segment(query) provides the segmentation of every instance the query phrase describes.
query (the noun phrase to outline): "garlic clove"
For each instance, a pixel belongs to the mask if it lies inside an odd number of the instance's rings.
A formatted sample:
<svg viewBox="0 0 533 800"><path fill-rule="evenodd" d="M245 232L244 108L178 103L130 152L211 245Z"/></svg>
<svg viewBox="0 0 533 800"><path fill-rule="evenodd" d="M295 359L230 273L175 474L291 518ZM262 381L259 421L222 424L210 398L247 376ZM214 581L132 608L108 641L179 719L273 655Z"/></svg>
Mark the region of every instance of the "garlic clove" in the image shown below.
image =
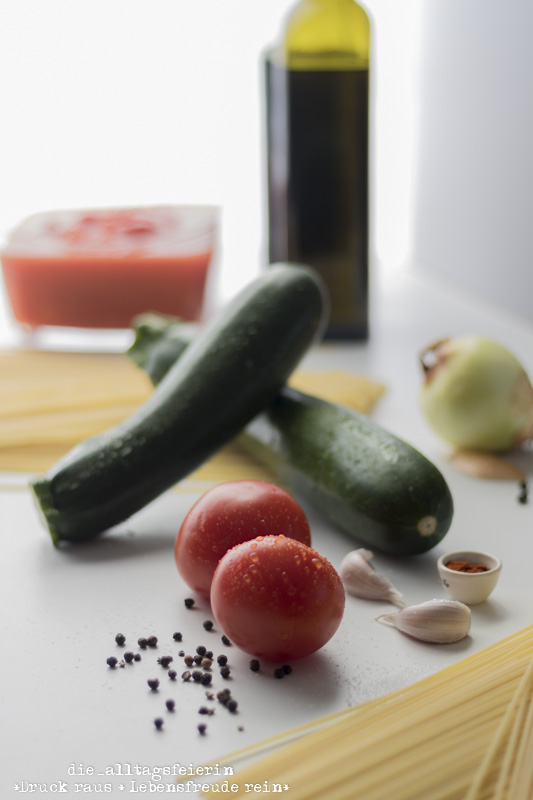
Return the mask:
<svg viewBox="0 0 533 800"><path fill-rule="evenodd" d="M445 339L431 345L421 353L420 358L424 374L424 381L421 393L421 407L429 423L438 435L458 449L497 452L511 450L533 436L533 388L527 374L518 359L508 350L497 342L481 337L470 336L454 339Z"/></svg>
<svg viewBox="0 0 533 800"><path fill-rule="evenodd" d="M350 552L345 556L339 568L339 574L346 590L351 595L366 599L383 600L391 602L397 605L403 605L402 596L397 590L389 579L378 574L370 562L374 555L371 551L362 548Z"/></svg>
<svg viewBox="0 0 533 800"><path fill-rule="evenodd" d="M458 601L439 599L436 599L405 608L397 612L379 616L376 621L393 626L403 633L425 642L442 644L456 642L469 635L471 624L471 612L469 607Z"/></svg>

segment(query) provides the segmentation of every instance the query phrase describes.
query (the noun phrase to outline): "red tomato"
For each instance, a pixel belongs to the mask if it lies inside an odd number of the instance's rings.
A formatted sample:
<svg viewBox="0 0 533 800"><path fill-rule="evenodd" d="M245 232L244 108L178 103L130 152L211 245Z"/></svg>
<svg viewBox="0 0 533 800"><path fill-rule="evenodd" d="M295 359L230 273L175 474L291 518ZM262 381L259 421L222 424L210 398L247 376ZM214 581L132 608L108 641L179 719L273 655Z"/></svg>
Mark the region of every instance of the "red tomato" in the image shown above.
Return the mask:
<svg viewBox="0 0 533 800"><path fill-rule="evenodd" d="M216 569L211 588L211 606L218 625L231 641L247 653L275 661L299 658L318 650L334 635L341 621L345 603L345 594L341 579L329 561L306 545L282 536L268 536L241 543L226 553Z"/></svg>
<svg viewBox="0 0 533 800"><path fill-rule="evenodd" d="M266 482L253 480L242 480L219 484L208 490L195 504L184 519L175 541L175 559L180 574L191 588L209 598L212 578L219 561L226 552L237 544L261 535L281 534L309 545L311 541L309 523L302 508L289 494L277 486Z"/></svg>

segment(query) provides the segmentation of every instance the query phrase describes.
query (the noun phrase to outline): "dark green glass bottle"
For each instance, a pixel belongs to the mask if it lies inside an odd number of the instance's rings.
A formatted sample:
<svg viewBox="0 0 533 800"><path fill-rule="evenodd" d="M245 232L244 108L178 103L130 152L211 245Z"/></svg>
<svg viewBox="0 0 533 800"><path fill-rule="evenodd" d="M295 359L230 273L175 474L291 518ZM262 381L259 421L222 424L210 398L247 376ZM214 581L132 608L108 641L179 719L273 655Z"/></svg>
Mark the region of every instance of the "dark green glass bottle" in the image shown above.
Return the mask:
<svg viewBox="0 0 533 800"><path fill-rule="evenodd" d="M331 318L326 338L366 339L368 332L368 157L370 26L366 12L353 0L301 0L289 16L281 44L268 52L265 60L266 78L267 159L269 238L268 262L286 261L309 264L320 273L328 286L331 302Z"/></svg>

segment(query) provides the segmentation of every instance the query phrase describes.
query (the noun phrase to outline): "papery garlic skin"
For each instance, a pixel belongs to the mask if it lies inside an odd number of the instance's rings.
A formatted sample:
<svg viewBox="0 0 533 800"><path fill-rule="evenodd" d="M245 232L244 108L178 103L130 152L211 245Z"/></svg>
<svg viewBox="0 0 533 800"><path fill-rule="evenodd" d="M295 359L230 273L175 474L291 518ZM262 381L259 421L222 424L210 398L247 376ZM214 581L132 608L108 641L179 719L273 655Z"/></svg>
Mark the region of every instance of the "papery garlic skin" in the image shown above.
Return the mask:
<svg viewBox="0 0 533 800"><path fill-rule="evenodd" d="M429 346L420 356L425 376L421 394L421 407L429 423L438 435L459 449L499 452L510 450L533 436L533 388L523 367L511 352L498 343L482 337L471 336L454 339L446 339Z"/></svg>
<svg viewBox="0 0 533 800"><path fill-rule="evenodd" d="M350 552L345 556L339 568L339 573L345 589L351 595L366 599L381 600L391 602L397 605L403 605L401 592L400 594L389 579L378 574L370 563L374 555L371 551L362 548Z"/></svg>
<svg viewBox="0 0 533 800"><path fill-rule="evenodd" d="M471 612L468 606L458 601L441 599L435 599L423 603L405 608L392 614L381 615L377 620L394 627L406 634L424 642L442 644L458 642L469 634L471 625Z"/></svg>

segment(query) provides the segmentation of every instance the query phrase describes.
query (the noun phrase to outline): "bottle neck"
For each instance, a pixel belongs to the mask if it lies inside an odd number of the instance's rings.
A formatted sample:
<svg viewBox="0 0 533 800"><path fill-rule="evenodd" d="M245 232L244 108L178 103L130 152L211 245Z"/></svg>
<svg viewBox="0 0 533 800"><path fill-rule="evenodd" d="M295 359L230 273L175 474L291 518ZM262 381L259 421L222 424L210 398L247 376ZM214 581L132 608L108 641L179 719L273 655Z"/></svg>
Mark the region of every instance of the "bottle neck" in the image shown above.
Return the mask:
<svg viewBox="0 0 533 800"><path fill-rule="evenodd" d="M277 48L275 57L277 62L290 69L367 69L369 62L369 51L370 29L367 13L353 0L301 0L293 9L288 17L281 45Z"/></svg>

